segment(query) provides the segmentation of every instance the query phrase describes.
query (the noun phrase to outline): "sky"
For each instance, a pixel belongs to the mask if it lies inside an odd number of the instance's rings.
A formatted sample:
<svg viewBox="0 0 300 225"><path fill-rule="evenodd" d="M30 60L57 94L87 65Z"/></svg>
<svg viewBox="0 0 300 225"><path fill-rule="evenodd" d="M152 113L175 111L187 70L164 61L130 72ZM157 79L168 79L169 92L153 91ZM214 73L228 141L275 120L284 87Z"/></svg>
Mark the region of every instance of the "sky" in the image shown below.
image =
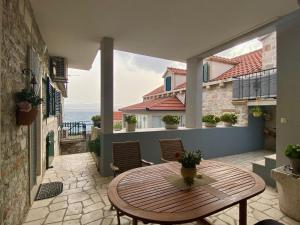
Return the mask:
<svg viewBox="0 0 300 225"><path fill-rule="evenodd" d="M142 96L163 84L162 76L167 67L186 68L186 64L184 63L156 58L119 51L115 51L114 54L114 109L116 112L119 108L134 104L142 101ZM95 111L100 111L100 55L99 51L92 65L91 69L87 71L69 68L68 98L65 99L65 109L68 110ZM217 54L219 56L231 58L256 50L261 47L261 43L256 39L254 39Z"/></svg>

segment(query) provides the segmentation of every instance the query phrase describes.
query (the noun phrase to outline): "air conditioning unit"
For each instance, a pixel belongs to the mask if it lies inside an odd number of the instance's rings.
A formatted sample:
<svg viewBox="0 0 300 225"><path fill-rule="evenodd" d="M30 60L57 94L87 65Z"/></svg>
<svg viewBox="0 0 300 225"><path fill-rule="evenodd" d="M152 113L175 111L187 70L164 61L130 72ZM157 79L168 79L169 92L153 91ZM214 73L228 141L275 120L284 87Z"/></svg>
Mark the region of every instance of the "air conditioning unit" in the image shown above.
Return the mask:
<svg viewBox="0 0 300 225"><path fill-rule="evenodd" d="M49 65L49 69L50 75L53 81L63 82L67 82L68 78L67 73L67 60L64 58L63 57L51 56L50 59Z"/></svg>

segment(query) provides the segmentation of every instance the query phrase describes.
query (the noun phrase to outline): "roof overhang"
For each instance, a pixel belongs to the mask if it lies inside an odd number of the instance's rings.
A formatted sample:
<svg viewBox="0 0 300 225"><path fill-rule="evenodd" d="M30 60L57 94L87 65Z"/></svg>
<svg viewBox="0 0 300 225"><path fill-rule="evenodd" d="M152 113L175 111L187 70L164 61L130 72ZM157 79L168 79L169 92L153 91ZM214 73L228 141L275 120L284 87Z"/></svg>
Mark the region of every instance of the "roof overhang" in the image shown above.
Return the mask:
<svg viewBox="0 0 300 225"><path fill-rule="evenodd" d="M231 0L222 1L210 0L191 0L187 1L177 0L150 1L142 0L53 0L49 1L41 0L30 0L41 32L51 55L66 57L71 68L86 69L90 68L100 46L100 40L104 37L111 37L115 39L114 48L118 50L179 61L184 61L188 58L200 54L274 21L281 17L290 13L298 8L297 0L253 0L249 1Z"/></svg>

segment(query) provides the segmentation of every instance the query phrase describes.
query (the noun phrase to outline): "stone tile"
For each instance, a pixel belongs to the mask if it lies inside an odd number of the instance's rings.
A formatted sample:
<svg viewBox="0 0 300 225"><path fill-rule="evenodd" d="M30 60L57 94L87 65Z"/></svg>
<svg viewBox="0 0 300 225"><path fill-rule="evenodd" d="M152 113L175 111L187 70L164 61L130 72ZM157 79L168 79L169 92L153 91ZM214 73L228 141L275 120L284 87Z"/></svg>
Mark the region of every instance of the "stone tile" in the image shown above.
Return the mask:
<svg viewBox="0 0 300 225"><path fill-rule="evenodd" d="M47 224L57 222L61 222L63 219L66 209L62 209L62 210L55 211L50 213L47 218L45 222L45 224Z"/></svg>
<svg viewBox="0 0 300 225"><path fill-rule="evenodd" d="M50 205L50 211L55 211L61 209L67 208L68 206L68 205L67 201L65 201L56 203Z"/></svg>
<svg viewBox="0 0 300 225"><path fill-rule="evenodd" d="M102 220L98 220L87 224L88 225L103 225Z"/></svg>
<svg viewBox="0 0 300 225"><path fill-rule="evenodd" d="M258 202L255 202L248 204L251 205L249 206L255 209L260 211L264 211L271 208L271 207L272 206L268 205Z"/></svg>
<svg viewBox="0 0 300 225"><path fill-rule="evenodd" d="M64 221L72 220L79 219L81 218L82 214L75 214L73 215L67 216L67 214L64 218Z"/></svg>
<svg viewBox="0 0 300 225"><path fill-rule="evenodd" d="M53 200L53 198L48 198L50 199L46 199L35 201L34 201L31 208L36 208L49 206L49 205Z"/></svg>
<svg viewBox="0 0 300 225"><path fill-rule="evenodd" d="M69 204L70 203L80 202L90 198L89 195L84 192L81 192L77 193L69 195L68 200Z"/></svg>
<svg viewBox="0 0 300 225"><path fill-rule="evenodd" d="M82 212L82 205L79 201L78 203L70 204L67 209L66 215L70 215L79 214Z"/></svg>
<svg viewBox="0 0 300 225"><path fill-rule="evenodd" d="M82 224L87 224L91 222L93 222L102 218L103 216L103 214L101 210L96 210L98 211L94 211L86 214L82 216L81 221Z"/></svg>
<svg viewBox="0 0 300 225"><path fill-rule="evenodd" d="M45 218L48 214L49 213L49 209L46 207L42 207L40 208L36 208L30 209L25 221L25 222L34 221L32 220L37 220Z"/></svg>
<svg viewBox="0 0 300 225"><path fill-rule="evenodd" d="M102 200L99 194L95 193L97 194L92 194L91 197L92 200L96 203L101 201Z"/></svg>
<svg viewBox="0 0 300 225"><path fill-rule="evenodd" d="M67 198L69 197L65 196L61 196L54 198L54 199L52 203L62 202L63 201L67 201Z"/></svg>
<svg viewBox="0 0 300 225"><path fill-rule="evenodd" d="M80 221L78 220L69 220L71 221L67 221L63 222L63 225L81 225Z"/></svg>
<svg viewBox="0 0 300 225"><path fill-rule="evenodd" d="M83 207L83 212L85 213L89 213L89 212L101 209L106 206L101 202L85 207L84 209Z"/></svg>
<svg viewBox="0 0 300 225"><path fill-rule="evenodd" d="M273 208L269 209L264 212L269 216L276 220L277 220L281 219L284 215L280 210Z"/></svg>
<svg viewBox="0 0 300 225"><path fill-rule="evenodd" d="M44 219L40 219L42 220L37 220L29 222L23 223L23 225L42 225L44 221Z"/></svg>
<svg viewBox="0 0 300 225"><path fill-rule="evenodd" d="M90 199L89 199L87 200L82 201L84 207L86 207L95 203Z"/></svg>

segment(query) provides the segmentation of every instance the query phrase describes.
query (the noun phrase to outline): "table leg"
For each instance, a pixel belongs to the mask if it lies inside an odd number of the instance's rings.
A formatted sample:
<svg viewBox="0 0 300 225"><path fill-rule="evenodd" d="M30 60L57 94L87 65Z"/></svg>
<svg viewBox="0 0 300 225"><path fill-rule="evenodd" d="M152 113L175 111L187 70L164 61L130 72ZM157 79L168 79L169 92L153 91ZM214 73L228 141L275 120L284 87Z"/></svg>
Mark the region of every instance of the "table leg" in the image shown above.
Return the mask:
<svg viewBox="0 0 300 225"><path fill-rule="evenodd" d="M133 219L133 225L137 225L138 223L137 219Z"/></svg>
<svg viewBox="0 0 300 225"><path fill-rule="evenodd" d="M239 225L247 225L247 200L243 200L239 202Z"/></svg>

